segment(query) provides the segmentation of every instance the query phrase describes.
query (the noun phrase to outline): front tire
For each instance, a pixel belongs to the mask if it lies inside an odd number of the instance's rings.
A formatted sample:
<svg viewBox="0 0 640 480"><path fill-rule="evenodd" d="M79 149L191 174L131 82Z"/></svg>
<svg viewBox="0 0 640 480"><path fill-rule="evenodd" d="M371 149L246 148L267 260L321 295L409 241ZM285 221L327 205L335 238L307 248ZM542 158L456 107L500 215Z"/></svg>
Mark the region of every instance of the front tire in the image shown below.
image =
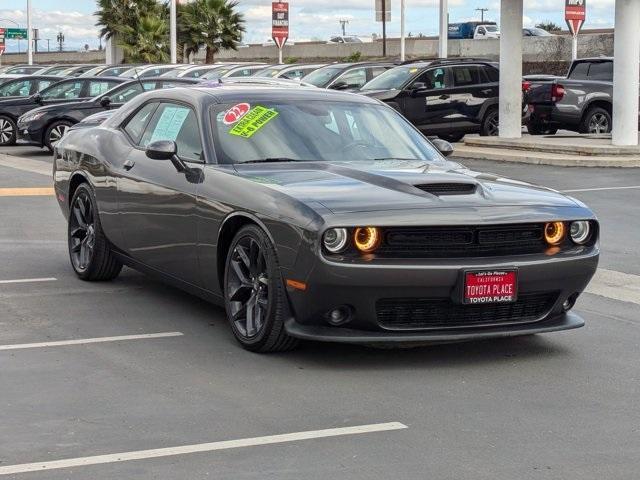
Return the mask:
<svg viewBox="0 0 640 480"><path fill-rule="evenodd" d="M482 121L480 132L480 136L497 136L499 133L499 113L498 108L494 107L489 109Z"/></svg>
<svg viewBox="0 0 640 480"><path fill-rule="evenodd" d="M54 122L49 126L45 132L43 141L46 148L52 153L55 145L62 137L68 128L74 124L68 121L61 121Z"/></svg>
<svg viewBox="0 0 640 480"><path fill-rule="evenodd" d="M109 242L102 231L95 198L91 188L84 183L78 186L72 198L68 224L68 246L71 264L77 276L83 280L92 281L112 280L117 277L122 268L122 263L117 260L111 250Z"/></svg>
<svg viewBox="0 0 640 480"><path fill-rule="evenodd" d="M2 115L4 116L0 116L0 146L10 146L15 145L17 136L17 126L15 122L12 118Z"/></svg>
<svg viewBox="0 0 640 480"><path fill-rule="evenodd" d="M287 301L282 279L280 273L275 248L264 231L256 225L247 225L239 230L231 243L226 259L224 279L225 310L234 335L243 348L256 352L270 352L290 350L298 345L298 340L287 334L284 325L287 309Z"/></svg>

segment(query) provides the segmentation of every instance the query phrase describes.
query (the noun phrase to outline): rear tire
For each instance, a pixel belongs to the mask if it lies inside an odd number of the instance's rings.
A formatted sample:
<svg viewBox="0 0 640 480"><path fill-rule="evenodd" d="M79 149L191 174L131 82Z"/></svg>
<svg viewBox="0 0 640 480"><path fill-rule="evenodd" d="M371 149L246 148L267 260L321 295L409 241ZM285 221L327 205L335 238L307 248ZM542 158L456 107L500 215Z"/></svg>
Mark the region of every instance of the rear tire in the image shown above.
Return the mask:
<svg viewBox="0 0 640 480"><path fill-rule="evenodd" d="M611 115L608 110L600 107L591 107L584 116L580 126L580 133L589 134L606 134L611 132L612 128L612 120Z"/></svg>
<svg viewBox="0 0 640 480"><path fill-rule="evenodd" d="M62 137L68 128L74 124L68 121L60 120L62 121L55 121L49 126L45 132L43 142L45 147L52 153L55 145Z"/></svg>
<svg viewBox="0 0 640 480"><path fill-rule="evenodd" d="M255 352L273 352L290 350L297 347L299 340L287 334L284 324L288 310L286 294L281 276L275 249L266 233L256 225L247 225L239 230L231 243L225 264L224 285L225 307L228 319L234 335L243 348Z"/></svg>
<svg viewBox="0 0 640 480"><path fill-rule="evenodd" d="M78 186L74 193L71 203L68 225L68 245L71 264L78 277L87 281L98 281L111 280L117 277L122 268L122 263L115 258L109 242L102 231L96 201L92 190L87 183L83 183Z"/></svg>
<svg viewBox="0 0 640 480"><path fill-rule="evenodd" d="M15 145L17 136L17 126L15 121L10 117L2 115L4 116L0 116L0 146L10 146Z"/></svg>
<svg viewBox="0 0 640 480"><path fill-rule="evenodd" d="M499 132L499 112L497 107L491 107L485 115L481 123L480 136L497 136Z"/></svg>

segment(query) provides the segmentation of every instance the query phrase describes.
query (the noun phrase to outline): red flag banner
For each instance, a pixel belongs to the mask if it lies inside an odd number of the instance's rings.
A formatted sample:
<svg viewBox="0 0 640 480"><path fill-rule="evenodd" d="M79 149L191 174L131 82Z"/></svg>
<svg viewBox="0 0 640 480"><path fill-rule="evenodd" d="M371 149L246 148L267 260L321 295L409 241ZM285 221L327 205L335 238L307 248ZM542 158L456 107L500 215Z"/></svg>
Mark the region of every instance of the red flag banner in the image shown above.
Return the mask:
<svg viewBox="0 0 640 480"><path fill-rule="evenodd" d="M586 0L566 0L565 7L565 19L570 31L573 35L577 35L580 31L586 19Z"/></svg>
<svg viewBox="0 0 640 480"><path fill-rule="evenodd" d="M289 35L289 6L288 2L272 2L272 37L274 41L279 48L283 47L287 40Z"/></svg>

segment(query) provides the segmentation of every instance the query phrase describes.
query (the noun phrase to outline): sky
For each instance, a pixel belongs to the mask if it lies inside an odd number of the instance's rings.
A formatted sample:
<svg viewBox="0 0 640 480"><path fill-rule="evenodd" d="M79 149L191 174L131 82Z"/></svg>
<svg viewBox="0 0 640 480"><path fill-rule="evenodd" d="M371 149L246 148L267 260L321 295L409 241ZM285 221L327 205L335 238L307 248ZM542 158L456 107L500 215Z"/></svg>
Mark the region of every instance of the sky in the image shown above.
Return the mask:
<svg viewBox="0 0 640 480"><path fill-rule="evenodd" d="M332 35L341 33L339 20L344 19L350 21L346 28L347 34L369 36L373 33L381 34L381 24L374 21L374 0L290 0L290 37L291 41L326 40ZM61 30L65 37L64 49L81 49L86 43L93 49L98 47L97 29L93 14L97 8L94 0L32 0L34 28L39 28L41 39L49 39L51 49L57 47L55 38ZM246 43L261 43L270 37L271 13L271 0L238 0L239 10L245 14L247 25ZM406 0L407 33L432 35L437 33L439 0ZM551 21L564 27L564 0L524 0L524 24L528 26L544 21ZM479 19L480 14L475 8L489 8L485 15L486 20L499 20L499 0L449 0L450 22ZM585 28L604 28L613 26L615 0L589 0ZM26 0L0 0L0 27L15 27L11 20L26 28ZM399 36L399 0L386 0L391 3L392 18L387 27L388 36ZM17 51L19 46L16 40L7 40L7 51ZM40 49L47 49L47 41L42 40ZM24 52L26 41L22 41L20 47Z"/></svg>

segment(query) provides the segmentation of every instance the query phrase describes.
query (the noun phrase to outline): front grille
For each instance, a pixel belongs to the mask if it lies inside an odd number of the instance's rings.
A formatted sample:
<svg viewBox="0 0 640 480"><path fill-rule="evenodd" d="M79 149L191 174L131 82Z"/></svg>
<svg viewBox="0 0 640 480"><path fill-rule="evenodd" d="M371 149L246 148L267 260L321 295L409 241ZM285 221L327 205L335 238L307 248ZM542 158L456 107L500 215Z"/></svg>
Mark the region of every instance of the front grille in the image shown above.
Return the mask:
<svg viewBox="0 0 640 480"><path fill-rule="evenodd" d="M400 257L427 258L482 257L523 254L542 253L548 248L543 236L544 224L534 224L499 225L489 226L431 227L390 227L384 229L384 240L380 248L376 251L376 255L389 258Z"/></svg>
<svg viewBox="0 0 640 480"><path fill-rule="evenodd" d="M415 185L415 187L423 191L437 196L446 195L466 195L473 194L476 190L476 185L468 183L434 183L430 184L425 184Z"/></svg>
<svg viewBox="0 0 640 480"><path fill-rule="evenodd" d="M519 296L516 302L503 304L479 304L467 305L453 303L451 299L445 298L393 298L381 299L376 302L377 319L380 326L387 329L394 330L443 329L470 327L478 327L494 325L535 322L545 316L552 308L558 297L558 292L546 292L542 293L526 293Z"/></svg>

